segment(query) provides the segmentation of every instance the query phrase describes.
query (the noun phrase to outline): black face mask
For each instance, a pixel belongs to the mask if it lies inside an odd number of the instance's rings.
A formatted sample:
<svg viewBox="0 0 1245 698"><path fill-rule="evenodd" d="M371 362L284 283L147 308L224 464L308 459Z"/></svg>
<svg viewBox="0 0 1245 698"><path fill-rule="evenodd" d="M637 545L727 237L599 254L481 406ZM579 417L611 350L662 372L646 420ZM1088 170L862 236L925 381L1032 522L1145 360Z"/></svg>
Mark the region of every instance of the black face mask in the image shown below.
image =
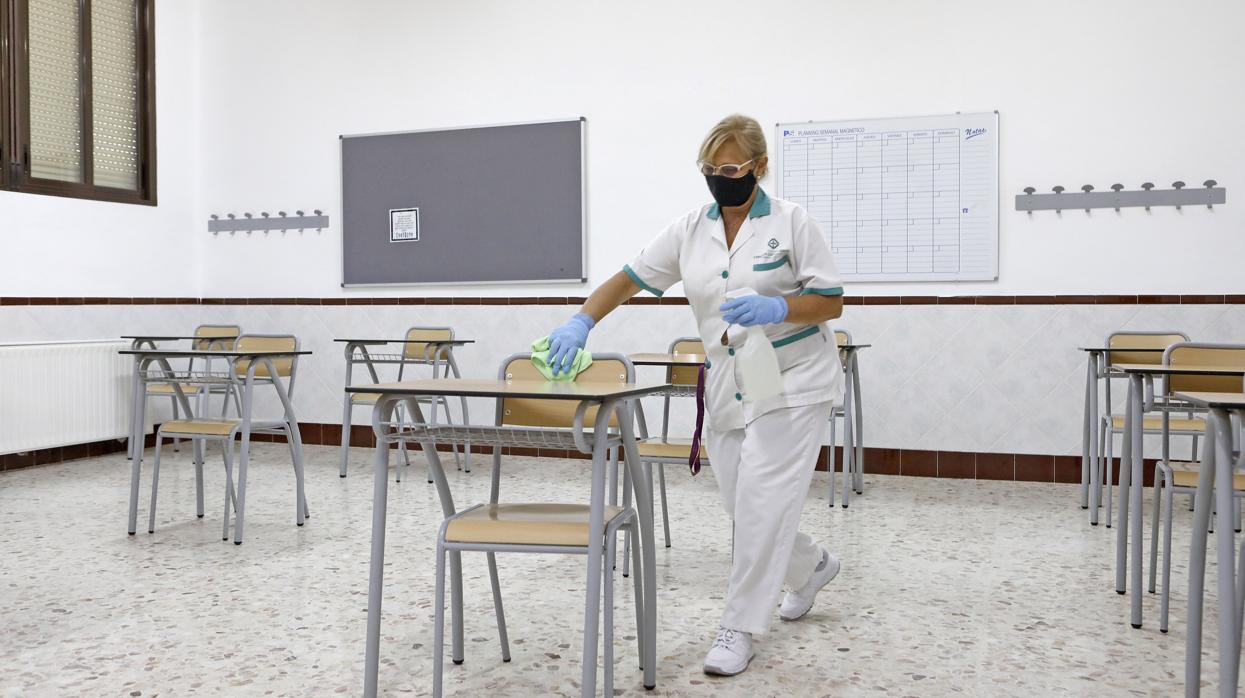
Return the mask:
<svg viewBox="0 0 1245 698"><path fill-rule="evenodd" d="M745 203L752 194L757 182L754 172L750 171L742 177L732 178L720 175L705 175L706 181L712 196L720 207L736 207Z"/></svg>

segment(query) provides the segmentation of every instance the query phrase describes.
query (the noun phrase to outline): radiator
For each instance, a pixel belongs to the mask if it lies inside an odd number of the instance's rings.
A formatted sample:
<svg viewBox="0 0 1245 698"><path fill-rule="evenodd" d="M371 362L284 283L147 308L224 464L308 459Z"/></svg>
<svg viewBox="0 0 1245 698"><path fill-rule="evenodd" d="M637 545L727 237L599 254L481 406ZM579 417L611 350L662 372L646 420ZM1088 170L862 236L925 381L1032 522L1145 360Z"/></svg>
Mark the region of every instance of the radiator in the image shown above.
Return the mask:
<svg viewBox="0 0 1245 698"><path fill-rule="evenodd" d="M0 343L0 455L112 439L128 438L131 421L133 358L118 354L130 344L119 340Z"/></svg>

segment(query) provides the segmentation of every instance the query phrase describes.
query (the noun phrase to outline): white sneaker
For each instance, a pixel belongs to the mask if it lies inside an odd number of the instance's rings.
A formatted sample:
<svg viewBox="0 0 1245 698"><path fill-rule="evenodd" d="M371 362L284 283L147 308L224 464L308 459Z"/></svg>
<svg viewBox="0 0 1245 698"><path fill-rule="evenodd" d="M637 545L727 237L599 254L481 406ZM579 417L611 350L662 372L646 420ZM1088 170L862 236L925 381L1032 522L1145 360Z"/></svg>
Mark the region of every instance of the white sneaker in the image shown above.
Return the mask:
<svg viewBox="0 0 1245 698"><path fill-rule="evenodd" d="M752 634L745 632L720 627L716 638L704 661L704 673L712 675L731 676L741 673L746 670L754 654L752 646Z"/></svg>
<svg viewBox="0 0 1245 698"><path fill-rule="evenodd" d="M841 568L841 563L838 557L827 550L823 547L821 561L805 585L797 590L788 591L785 595L779 608L779 615L783 620L792 621L801 618L811 610L818 591L836 577Z"/></svg>

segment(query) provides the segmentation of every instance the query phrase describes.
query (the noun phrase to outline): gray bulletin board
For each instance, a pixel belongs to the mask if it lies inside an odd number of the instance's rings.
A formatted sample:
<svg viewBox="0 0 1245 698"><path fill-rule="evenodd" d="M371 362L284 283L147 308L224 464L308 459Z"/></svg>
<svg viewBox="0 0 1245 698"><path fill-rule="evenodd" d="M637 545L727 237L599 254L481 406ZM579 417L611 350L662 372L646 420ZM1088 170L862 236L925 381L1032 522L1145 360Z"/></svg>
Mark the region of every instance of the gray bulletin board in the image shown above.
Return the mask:
<svg viewBox="0 0 1245 698"><path fill-rule="evenodd" d="M585 119L350 136L341 136L343 208L343 286L468 283L585 281L586 219L584 153Z"/></svg>

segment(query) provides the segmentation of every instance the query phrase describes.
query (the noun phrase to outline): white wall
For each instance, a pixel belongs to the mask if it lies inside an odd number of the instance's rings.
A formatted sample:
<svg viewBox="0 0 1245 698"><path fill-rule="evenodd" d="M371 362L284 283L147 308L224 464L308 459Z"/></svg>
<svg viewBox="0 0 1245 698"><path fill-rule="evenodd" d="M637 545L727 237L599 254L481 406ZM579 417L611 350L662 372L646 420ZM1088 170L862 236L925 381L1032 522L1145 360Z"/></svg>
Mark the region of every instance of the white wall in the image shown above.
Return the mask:
<svg viewBox="0 0 1245 698"><path fill-rule="evenodd" d="M762 123L994 109L1001 111L1002 245L999 283L854 285L850 294L1240 292L1245 285L1238 260L1245 258L1245 209L1231 203L1212 212L1202 208L1111 211L1019 214L1010 201L1024 187L1095 185L1219 181L1235 193L1245 180L1245 95L1235 88L1245 67L1245 3L1217 0L1191 8L1159 0L1025 4L992 0L856 2L505 2L335 2L218 0L203 4L203 93L214 105L203 117L203 200L194 217L197 231L209 213L316 207L331 213L334 227L323 233L206 237L205 295L377 295L377 289L341 291L338 134L581 116L589 121L590 283L597 284L615 271L670 219L708 199L693 163L699 140L715 119L735 110L756 116ZM418 289L419 294L514 295L515 288ZM583 295L584 285L519 288L522 294ZM269 255L281 256L289 271L273 270Z"/></svg>
<svg viewBox="0 0 1245 698"><path fill-rule="evenodd" d="M158 3L156 14L157 184L158 206L142 206L0 191L0 296L84 296L161 297L198 295L197 238L191 235L190 224L198 180L197 158L199 105L196 35L193 7L186 3Z"/></svg>

